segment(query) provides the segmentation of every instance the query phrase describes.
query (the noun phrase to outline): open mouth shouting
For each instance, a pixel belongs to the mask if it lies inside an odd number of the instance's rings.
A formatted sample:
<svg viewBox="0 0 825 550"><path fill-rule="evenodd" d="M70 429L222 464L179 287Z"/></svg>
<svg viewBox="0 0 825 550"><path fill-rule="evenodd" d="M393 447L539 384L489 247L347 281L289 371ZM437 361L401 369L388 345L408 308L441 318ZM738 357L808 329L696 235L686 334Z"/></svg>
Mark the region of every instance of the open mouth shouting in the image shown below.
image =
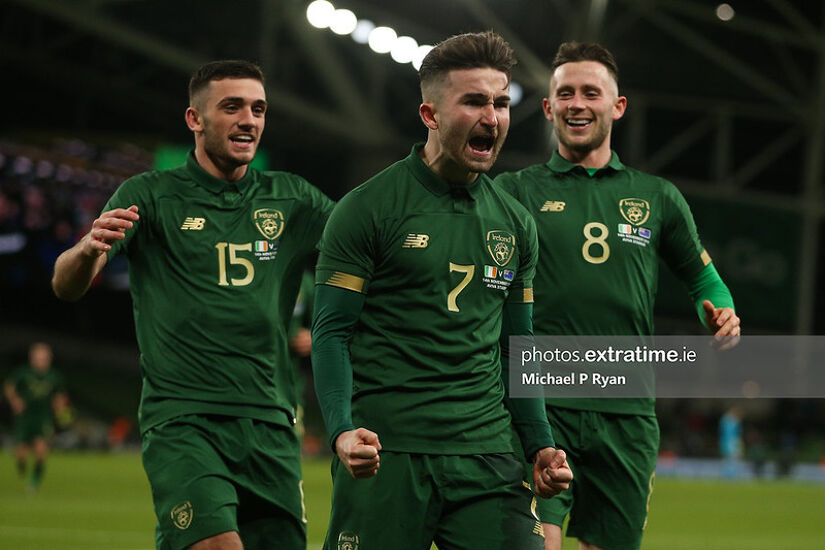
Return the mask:
<svg viewBox="0 0 825 550"><path fill-rule="evenodd" d="M494 135L488 134L483 135L477 135L470 138L468 145L471 152L476 156L488 158L492 155L496 140Z"/></svg>

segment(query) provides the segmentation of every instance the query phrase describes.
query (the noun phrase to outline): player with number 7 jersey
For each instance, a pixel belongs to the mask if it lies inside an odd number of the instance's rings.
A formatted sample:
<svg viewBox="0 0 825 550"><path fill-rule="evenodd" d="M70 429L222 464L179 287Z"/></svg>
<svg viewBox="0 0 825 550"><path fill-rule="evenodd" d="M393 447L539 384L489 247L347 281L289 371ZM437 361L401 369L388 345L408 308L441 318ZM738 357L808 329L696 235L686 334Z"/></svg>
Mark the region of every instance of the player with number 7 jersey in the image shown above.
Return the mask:
<svg viewBox="0 0 825 550"><path fill-rule="evenodd" d="M364 426L380 434L383 450L412 453L465 454L513 452L510 434L510 417L502 401L506 391L499 375L499 342L504 302L532 303L532 281L536 260L537 238L533 220L521 206L483 174L470 186L452 186L425 166L418 153L423 145L417 144L407 158L396 163L346 195L336 207L324 232L315 282L365 295L365 301L349 347L353 376L352 419L355 426ZM333 441L342 426L327 423Z"/></svg>

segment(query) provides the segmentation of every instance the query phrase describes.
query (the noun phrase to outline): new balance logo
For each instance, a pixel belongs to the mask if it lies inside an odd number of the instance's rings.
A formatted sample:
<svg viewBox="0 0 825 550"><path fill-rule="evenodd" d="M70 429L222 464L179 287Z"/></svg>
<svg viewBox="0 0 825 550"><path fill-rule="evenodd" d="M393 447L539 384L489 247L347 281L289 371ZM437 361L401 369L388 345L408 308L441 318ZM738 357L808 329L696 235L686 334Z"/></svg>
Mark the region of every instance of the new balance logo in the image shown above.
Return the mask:
<svg viewBox="0 0 825 550"><path fill-rule="evenodd" d="M539 211L544 212L559 212L564 210L566 203L562 201L546 201Z"/></svg>
<svg viewBox="0 0 825 550"><path fill-rule="evenodd" d="M429 235L423 234L408 234L403 244L402 243L402 248L426 248L428 245Z"/></svg>
<svg viewBox="0 0 825 550"><path fill-rule="evenodd" d="M195 217L186 217L183 223L180 228L182 230L186 230L199 231L203 229L205 224L205 218Z"/></svg>

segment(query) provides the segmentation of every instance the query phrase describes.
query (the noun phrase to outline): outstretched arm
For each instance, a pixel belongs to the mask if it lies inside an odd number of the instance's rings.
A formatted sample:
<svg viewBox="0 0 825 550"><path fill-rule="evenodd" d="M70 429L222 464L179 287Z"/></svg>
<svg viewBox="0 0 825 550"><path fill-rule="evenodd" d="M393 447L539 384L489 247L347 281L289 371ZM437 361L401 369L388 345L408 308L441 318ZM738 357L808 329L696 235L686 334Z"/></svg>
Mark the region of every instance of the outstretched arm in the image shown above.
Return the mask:
<svg viewBox="0 0 825 550"><path fill-rule="evenodd" d="M125 237L125 230L131 228L139 218L137 206L133 205L126 209L120 208L105 212L93 222L92 229L76 245L62 253L55 263L52 287L57 297L64 300L75 301L81 298L86 292L94 279L104 266L107 260L106 252L110 251L112 243Z"/></svg>

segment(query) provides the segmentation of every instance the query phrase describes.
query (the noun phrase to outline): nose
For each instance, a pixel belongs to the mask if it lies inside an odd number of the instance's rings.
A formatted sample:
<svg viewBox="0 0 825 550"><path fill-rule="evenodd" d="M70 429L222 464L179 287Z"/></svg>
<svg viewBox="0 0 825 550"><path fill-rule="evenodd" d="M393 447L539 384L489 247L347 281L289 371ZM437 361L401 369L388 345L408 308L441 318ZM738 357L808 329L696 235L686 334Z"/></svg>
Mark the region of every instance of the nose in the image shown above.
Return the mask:
<svg viewBox="0 0 825 550"><path fill-rule="evenodd" d="M484 106L482 110L482 114L481 123L487 126L491 127L495 127L498 125L498 121L495 106L491 103L489 103Z"/></svg>
<svg viewBox="0 0 825 550"><path fill-rule="evenodd" d="M580 93L575 93L569 103L569 108L573 110L581 110L585 108L584 105L583 97Z"/></svg>
<svg viewBox="0 0 825 550"><path fill-rule="evenodd" d="M246 128L255 126L257 123L257 119L255 116L251 107L241 109L239 118L238 122L238 126Z"/></svg>

